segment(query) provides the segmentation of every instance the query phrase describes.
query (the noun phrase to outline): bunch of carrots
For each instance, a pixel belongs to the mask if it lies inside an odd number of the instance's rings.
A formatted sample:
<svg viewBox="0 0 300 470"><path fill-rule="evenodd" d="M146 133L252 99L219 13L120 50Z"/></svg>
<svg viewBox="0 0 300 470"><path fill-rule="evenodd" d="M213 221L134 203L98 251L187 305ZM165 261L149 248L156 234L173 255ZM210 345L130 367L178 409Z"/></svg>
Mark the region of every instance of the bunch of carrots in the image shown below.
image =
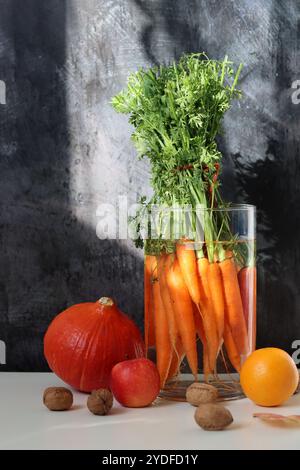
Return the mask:
<svg viewBox="0 0 300 470"><path fill-rule="evenodd" d="M255 299L256 271L254 266L240 267L236 264L232 252L227 252L223 260L210 262L208 257L193 248L193 244L187 240L181 240L176 243L176 247L173 253L162 253L158 255L145 255L145 341L147 349L155 345L157 366L159 371L162 387L179 373L184 356L196 381L198 378L198 365L197 342L199 337L203 347L203 370L206 381L215 374L217 358L224 344L229 360L236 371L240 371L242 361L255 347L254 343L255 334L248 338L248 324L251 316L251 331L254 320Z"/></svg>
<svg viewBox="0 0 300 470"><path fill-rule="evenodd" d="M136 216L136 246L145 247L145 339L147 348L155 346L162 387L178 373L182 361L185 356L193 374L197 380L198 368L197 344L198 338L202 342L204 355L203 368L207 381L216 371L216 361L224 346L232 366L239 372L243 360L254 346L255 333L251 324L255 305L255 262L248 264L249 256L244 257L240 246L235 245L237 234L231 232L230 223L222 211L215 221L211 212L216 208L226 208L219 191L219 178L222 168L222 157L216 139L221 129L224 114L230 109L232 100L242 95L237 87L242 65L236 68L226 55L223 60L212 60L204 53L184 54L178 61L148 68L142 68L130 74L125 88L112 98L112 104L116 112L129 115L129 121L133 128L132 137L139 158L148 158L150 165L153 194L149 200L145 197L141 198L141 207ZM208 213L203 225L204 234L202 249L197 249L189 239L198 239L189 235L184 222L179 232L173 232L170 239L164 236L163 223L159 224L158 246L153 250L148 248L149 237L144 237L139 215L151 210L151 205L163 207L190 206L194 212L199 205ZM231 253L221 246L226 243L226 247L235 246ZM163 248L170 241L168 249Z"/></svg>

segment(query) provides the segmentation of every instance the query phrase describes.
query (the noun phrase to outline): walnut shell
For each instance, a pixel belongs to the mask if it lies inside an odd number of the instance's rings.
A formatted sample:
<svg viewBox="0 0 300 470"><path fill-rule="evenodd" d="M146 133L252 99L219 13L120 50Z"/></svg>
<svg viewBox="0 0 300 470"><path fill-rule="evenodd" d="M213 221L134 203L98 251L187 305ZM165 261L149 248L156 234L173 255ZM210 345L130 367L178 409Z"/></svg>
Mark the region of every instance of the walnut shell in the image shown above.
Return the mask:
<svg viewBox="0 0 300 470"><path fill-rule="evenodd" d="M113 405L113 396L110 390L106 389L100 389L92 391L87 400L87 406L90 412L96 415L104 415L108 414L111 409Z"/></svg>
<svg viewBox="0 0 300 470"><path fill-rule="evenodd" d="M200 404L196 410L194 415L196 423L205 430L212 431L222 430L228 426L233 422L233 418L229 410L223 406L218 404Z"/></svg>
<svg viewBox="0 0 300 470"><path fill-rule="evenodd" d="M218 390L214 386L207 384L195 382L188 387L186 391L186 398L187 402L194 406L198 406L202 404L214 402L218 399Z"/></svg>
<svg viewBox="0 0 300 470"><path fill-rule="evenodd" d="M43 402L46 407L52 411L63 411L68 410L72 407L73 401L73 396L72 392L68 389L64 387L50 387L45 390L43 396Z"/></svg>

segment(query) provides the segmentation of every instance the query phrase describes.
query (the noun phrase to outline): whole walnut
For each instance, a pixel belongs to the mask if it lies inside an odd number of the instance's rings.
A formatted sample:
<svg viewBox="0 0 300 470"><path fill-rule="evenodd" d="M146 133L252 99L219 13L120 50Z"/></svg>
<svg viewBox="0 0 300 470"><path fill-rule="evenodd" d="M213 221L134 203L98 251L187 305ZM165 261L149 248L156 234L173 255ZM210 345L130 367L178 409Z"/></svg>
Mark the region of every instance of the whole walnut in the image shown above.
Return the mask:
<svg viewBox="0 0 300 470"><path fill-rule="evenodd" d="M108 414L111 409L113 405L113 396L110 390L106 389L100 389L92 391L87 400L87 406L90 412L96 415L104 415Z"/></svg>
<svg viewBox="0 0 300 470"><path fill-rule="evenodd" d="M188 387L186 391L186 398L187 402L194 406L198 406L202 404L214 402L218 399L218 390L213 386L208 384L195 382Z"/></svg>
<svg viewBox="0 0 300 470"><path fill-rule="evenodd" d="M68 410L72 407L73 401L73 396L72 392L68 389L64 387L50 387L45 390L43 396L43 402L46 407L52 411L63 411Z"/></svg>
<svg viewBox="0 0 300 470"><path fill-rule="evenodd" d="M218 404L210 403L208 404L202 404L197 407L194 417L196 422L199 426L205 430L212 431L222 430L228 426L233 422L233 418L229 410L223 406Z"/></svg>

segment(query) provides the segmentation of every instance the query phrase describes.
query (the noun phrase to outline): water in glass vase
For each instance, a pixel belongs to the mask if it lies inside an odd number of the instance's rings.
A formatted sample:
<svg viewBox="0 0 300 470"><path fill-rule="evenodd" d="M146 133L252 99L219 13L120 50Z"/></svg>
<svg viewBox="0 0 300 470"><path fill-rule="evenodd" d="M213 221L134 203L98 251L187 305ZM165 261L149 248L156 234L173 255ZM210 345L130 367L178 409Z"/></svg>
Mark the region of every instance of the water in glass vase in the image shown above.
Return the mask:
<svg viewBox="0 0 300 470"><path fill-rule="evenodd" d="M220 399L232 399L241 397L242 393L239 382L239 371L244 360L255 349L256 329L256 276L255 253L255 209L251 206L239 206L211 211L201 218L204 236L193 240L184 236L176 240L172 239L151 244L159 250L148 250L145 255L145 340L149 358L155 360L161 379L161 397L184 400L187 386L196 381L206 382L218 387ZM219 226L219 220L226 223L226 227ZM210 237L210 233L218 233L218 237ZM209 215L209 226L205 221Z"/></svg>

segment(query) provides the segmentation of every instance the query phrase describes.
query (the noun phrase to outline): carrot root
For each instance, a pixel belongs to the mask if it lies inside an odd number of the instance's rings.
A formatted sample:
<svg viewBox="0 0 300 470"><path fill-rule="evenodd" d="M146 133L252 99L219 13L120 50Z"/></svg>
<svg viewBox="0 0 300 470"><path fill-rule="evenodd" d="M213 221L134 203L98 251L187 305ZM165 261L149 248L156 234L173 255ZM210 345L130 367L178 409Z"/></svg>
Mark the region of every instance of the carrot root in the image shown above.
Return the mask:
<svg viewBox="0 0 300 470"><path fill-rule="evenodd" d="M249 351L248 338L246 324L243 310L243 306L241 297L235 265L231 259L226 259L219 264L221 270L224 289L225 306L228 324L235 344L240 355L246 355Z"/></svg>
<svg viewBox="0 0 300 470"><path fill-rule="evenodd" d="M156 256L150 255L145 255L144 270L144 334L146 351L146 355L149 347L153 347L155 344L154 313L153 300L153 292L152 288L155 277L157 277L157 261Z"/></svg>
<svg viewBox="0 0 300 470"><path fill-rule="evenodd" d="M167 283L167 274L172 265L174 261L174 255L170 254L166 255L162 255L158 263L158 275L160 283L160 292L162 300L167 316L168 321L170 338L173 349L176 350L177 345L178 333L178 328L176 322L175 314L173 305L169 290Z"/></svg>
<svg viewBox="0 0 300 470"><path fill-rule="evenodd" d="M186 285L193 301L197 304L200 302L200 296L201 298L197 269L197 261L195 253L193 247L189 245L189 240L182 240L182 242L177 243L176 247L176 251L177 257L182 274Z"/></svg>
<svg viewBox="0 0 300 470"><path fill-rule="evenodd" d="M239 354L235 344L229 327L225 321L224 330L224 342L228 357L232 365L238 373L241 369L241 358Z"/></svg>
<svg viewBox="0 0 300 470"><path fill-rule="evenodd" d="M211 294L208 279L208 271L209 263L207 258L203 257L197 260L198 271L202 293L200 303L198 304L198 308L202 318L207 347L208 360L209 364L209 370L215 370L217 357L218 355L220 342L218 336L216 318L211 298Z"/></svg>
<svg viewBox="0 0 300 470"><path fill-rule="evenodd" d="M180 371L180 366L184 357L184 351L182 343L180 338L178 336L176 343L175 349L173 350L171 362L167 379L167 381L172 379L178 375Z"/></svg>
<svg viewBox="0 0 300 470"><path fill-rule="evenodd" d="M196 332L193 313L192 301L177 260L176 259L168 271L167 276L167 282L174 309L177 325L187 359L191 370L197 381L198 363L196 341Z"/></svg>
<svg viewBox="0 0 300 470"><path fill-rule="evenodd" d="M156 362L158 370L160 376L160 380L161 388L163 388L167 379L172 358L172 347L169 334L169 328L167 316L161 297L160 290L160 283L158 278L153 285L154 306L155 322L155 329L156 351Z"/></svg>
<svg viewBox="0 0 300 470"><path fill-rule="evenodd" d="M224 301L223 284L221 272L218 262L214 262L209 264L208 269L208 275L210 291L212 302L213 307L215 314L217 326L219 345L220 345L223 337L224 327L224 320L225 308Z"/></svg>
<svg viewBox="0 0 300 470"><path fill-rule="evenodd" d="M256 344L256 290L257 272L255 266L249 266L241 269L238 274L238 278L245 319L248 332L249 340L249 344L251 345L252 351L255 350Z"/></svg>
<svg viewBox="0 0 300 470"><path fill-rule="evenodd" d="M210 368L209 361L207 342L204 330L203 324L202 317L196 305L194 303L194 316L196 331L199 338L202 344L203 354L203 371L204 377L206 382L208 382L209 376L213 373L213 369Z"/></svg>

